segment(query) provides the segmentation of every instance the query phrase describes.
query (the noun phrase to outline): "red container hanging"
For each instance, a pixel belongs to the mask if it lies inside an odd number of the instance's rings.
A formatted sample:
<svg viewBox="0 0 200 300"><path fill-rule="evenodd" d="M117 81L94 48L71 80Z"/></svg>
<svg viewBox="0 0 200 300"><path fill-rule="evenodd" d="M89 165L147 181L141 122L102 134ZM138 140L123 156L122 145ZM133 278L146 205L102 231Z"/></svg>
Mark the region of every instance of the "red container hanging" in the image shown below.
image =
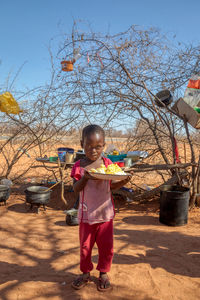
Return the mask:
<svg viewBox="0 0 200 300"><path fill-rule="evenodd" d="M200 79L195 80L191 79L190 79L187 87L189 88L200 89Z"/></svg>
<svg viewBox="0 0 200 300"><path fill-rule="evenodd" d="M68 72L73 71L73 62L71 61L67 61L63 60L65 61L61 61L62 71Z"/></svg>

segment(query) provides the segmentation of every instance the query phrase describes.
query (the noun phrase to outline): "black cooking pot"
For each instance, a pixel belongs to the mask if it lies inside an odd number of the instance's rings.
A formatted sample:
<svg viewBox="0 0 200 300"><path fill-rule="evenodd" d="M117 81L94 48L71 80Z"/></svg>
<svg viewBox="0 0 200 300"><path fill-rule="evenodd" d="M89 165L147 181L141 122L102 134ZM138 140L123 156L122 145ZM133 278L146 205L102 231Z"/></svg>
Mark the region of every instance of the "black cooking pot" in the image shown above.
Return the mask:
<svg viewBox="0 0 200 300"><path fill-rule="evenodd" d="M9 198L10 194L10 188L8 186L4 185L0 185L0 202L2 202L6 203L6 200Z"/></svg>
<svg viewBox="0 0 200 300"><path fill-rule="evenodd" d="M157 106L161 107L168 106L173 100L172 96L170 91L166 89L167 90L163 90L157 93L156 95L155 102L157 105Z"/></svg>
<svg viewBox="0 0 200 300"><path fill-rule="evenodd" d="M29 187L24 191L26 195L26 201L27 203L36 204L46 204L48 203L50 199L50 195L52 191L53 190L48 190L47 192L45 191L49 188L48 187L38 186L32 186L30 187Z"/></svg>

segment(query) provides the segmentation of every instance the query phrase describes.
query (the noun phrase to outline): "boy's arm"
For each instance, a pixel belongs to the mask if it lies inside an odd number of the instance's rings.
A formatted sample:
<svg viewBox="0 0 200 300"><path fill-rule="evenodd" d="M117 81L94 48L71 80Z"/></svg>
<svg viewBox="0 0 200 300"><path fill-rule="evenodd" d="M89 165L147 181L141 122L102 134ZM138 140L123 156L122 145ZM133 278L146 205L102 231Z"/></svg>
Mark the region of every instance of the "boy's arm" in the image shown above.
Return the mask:
<svg viewBox="0 0 200 300"><path fill-rule="evenodd" d="M75 193L79 193L80 191L84 189L85 185L87 184L88 178L85 177L85 174L81 179L77 181L77 180L74 179L73 182L73 189Z"/></svg>
<svg viewBox="0 0 200 300"><path fill-rule="evenodd" d="M82 189L83 190L87 183L89 179L95 180L97 179L93 178L85 169L85 172L83 176L82 176L80 180L77 181L76 179L73 179L73 188L74 192L75 192L79 193Z"/></svg>

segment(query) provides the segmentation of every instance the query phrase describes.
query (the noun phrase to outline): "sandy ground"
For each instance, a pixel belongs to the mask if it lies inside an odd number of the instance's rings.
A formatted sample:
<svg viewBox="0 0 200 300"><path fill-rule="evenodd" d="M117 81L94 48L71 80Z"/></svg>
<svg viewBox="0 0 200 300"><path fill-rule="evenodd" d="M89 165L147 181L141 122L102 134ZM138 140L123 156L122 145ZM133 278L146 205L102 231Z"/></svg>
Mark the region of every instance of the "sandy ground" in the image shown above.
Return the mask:
<svg viewBox="0 0 200 300"><path fill-rule="evenodd" d="M188 300L199 299L200 287L200 209L196 208L189 213L188 225L177 227L170 227L159 223L159 203L157 199L147 204L139 205L135 203L129 204L122 203L114 221L114 228L115 252L110 277L113 287L113 291L105 293L98 292L95 283L99 274L95 268L97 263L97 247L94 248L93 255L94 269L92 273L93 281L79 291L75 291L71 286L71 282L79 272L79 253L78 226L68 226L65 222L65 216L61 208L62 204L59 199L59 194L55 191L46 211L41 210L39 214L34 211L27 211L25 204L25 197L18 187L14 187L6 207L0 205L0 300L39 300L48 299L52 300L69 299L88 299L95 300L104 299L169 300L173 299ZM74 199L74 193L67 192L66 196L72 206Z"/></svg>

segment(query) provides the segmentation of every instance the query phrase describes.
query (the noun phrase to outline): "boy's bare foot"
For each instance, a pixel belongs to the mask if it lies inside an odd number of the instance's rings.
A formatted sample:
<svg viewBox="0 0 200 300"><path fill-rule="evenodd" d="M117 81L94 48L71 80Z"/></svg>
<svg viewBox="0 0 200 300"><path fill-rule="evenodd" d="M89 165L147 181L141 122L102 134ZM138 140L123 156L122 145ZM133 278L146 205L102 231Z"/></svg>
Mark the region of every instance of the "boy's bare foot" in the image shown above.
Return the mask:
<svg viewBox="0 0 200 300"><path fill-rule="evenodd" d="M73 284L71 284L73 288L78 290L85 286L90 280L90 273L84 273L80 275L71 283Z"/></svg>
<svg viewBox="0 0 200 300"><path fill-rule="evenodd" d="M109 278L107 274L108 273L100 273L97 286L98 291L105 292L112 289L113 288L109 280Z"/></svg>

